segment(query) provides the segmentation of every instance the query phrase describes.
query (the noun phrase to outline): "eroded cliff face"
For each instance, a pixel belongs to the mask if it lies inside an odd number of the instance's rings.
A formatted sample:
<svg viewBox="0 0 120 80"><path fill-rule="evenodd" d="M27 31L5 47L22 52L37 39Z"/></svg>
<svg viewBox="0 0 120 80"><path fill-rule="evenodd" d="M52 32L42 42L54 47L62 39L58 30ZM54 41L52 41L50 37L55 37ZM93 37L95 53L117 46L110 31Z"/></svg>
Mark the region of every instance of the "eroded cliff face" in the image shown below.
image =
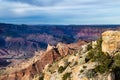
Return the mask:
<svg viewBox="0 0 120 80"><path fill-rule="evenodd" d="M43 71L44 74L43 77L44 80L118 80L120 79L119 75L120 71L120 32L118 31L106 31L104 32L103 32L101 38L96 41L92 41L92 42L82 46L82 47L74 52L74 54L71 54L64 57L53 63L49 65L46 65ZM58 49L61 49L65 46L62 46ZM58 44L58 48L60 46L61 44ZM65 51L61 52L64 53L64 52ZM108 54L110 55L105 55Z"/></svg>
<svg viewBox="0 0 120 80"><path fill-rule="evenodd" d="M68 80L70 79L75 80L115 80L115 73L111 72L110 71L102 74L101 74L98 69L98 72L96 72L96 66L100 66L106 70L107 72L106 65L110 65L109 64L110 61L110 64L114 64L115 60L109 59L106 55L105 57L104 53L108 53L111 57L112 56L119 50L120 43L119 45L120 39L120 32L118 31L107 31L103 33L102 34L102 40L100 44L100 46L98 41L94 41L90 43L86 44L86 42L82 41L78 41L78 43L68 44L58 43L57 46L50 46L49 44L47 50L42 52L42 54L38 54L28 61L26 61L18 65L7 68L3 73L0 72L1 73L0 78L0 80L32 80L34 77L34 80L38 80L39 80L39 76L39 74L43 71L44 75L44 80L64 80L64 78ZM95 61L92 59L96 57L104 63L105 60L105 67L98 64L99 62L100 61ZM88 60L85 59L88 59L88 56L90 53L91 52L93 58L92 58ZM110 70L112 69L108 66L107 66L108 70ZM36 76L34 75L38 75L37 77L38 77L37 79L35 79ZM99 58L99 56L103 56L101 57ZM108 58L107 60L105 59ZM102 51L101 49L102 47ZM101 69L100 67L99 69ZM50 65L47 65L48 64Z"/></svg>
<svg viewBox="0 0 120 80"><path fill-rule="evenodd" d="M8 24L0 23L0 44L0 56L5 55L7 56L8 54L13 56L14 55L17 53L17 54L21 54L26 55L26 58L29 55L32 56L34 52L34 51L38 51L47 47L47 43L48 44L56 45L58 42L71 43L79 39L85 40L87 41L96 40L100 35L103 31L108 30L120 30L120 28L116 26L120 26L118 25L66 25L58 25L60 26L54 25L22 25ZM5 49L6 51L2 50ZM31 52L31 55L30 54Z"/></svg>
<svg viewBox="0 0 120 80"><path fill-rule="evenodd" d="M102 33L102 41L103 39L102 46L102 51L106 53L106 52L110 55L112 56L112 54L113 56L115 52L120 49L120 31L104 31L106 32Z"/></svg>
<svg viewBox="0 0 120 80"><path fill-rule="evenodd" d="M57 47L48 45L48 46L47 50L41 53L41 54L39 53L36 55L31 59L24 61L19 64L8 67L4 70L0 70L3 72L0 75L0 80L32 80L35 76L36 75L41 73L45 66L45 65L53 63L53 61L55 61L62 57L63 56L70 54L72 54L76 48L78 48L82 45L86 43L87 42L81 41L83 42L79 42L79 44L76 43L75 45L74 43L72 47L68 46L73 44L66 45L68 44L65 44L59 43Z"/></svg>
<svg viewBox="0 0 120 80"><path fill-rule="evenodd" d="M115 80L115 74L111 72L102 73L102 74L98 72L96 72L96 67L98 64L98 62L89 60L90 61L86 61L87 57L88 59L89 50L88 48L89 44L85 44L87 45L84 45L81 47L82 48L74 52L74 54L70 54L53 63L54 64L46 65L43 71L44 75L44 79L42 80ZM96 42L92 42L93 45ZM93 47L92 49L94 49Z"/></svg>

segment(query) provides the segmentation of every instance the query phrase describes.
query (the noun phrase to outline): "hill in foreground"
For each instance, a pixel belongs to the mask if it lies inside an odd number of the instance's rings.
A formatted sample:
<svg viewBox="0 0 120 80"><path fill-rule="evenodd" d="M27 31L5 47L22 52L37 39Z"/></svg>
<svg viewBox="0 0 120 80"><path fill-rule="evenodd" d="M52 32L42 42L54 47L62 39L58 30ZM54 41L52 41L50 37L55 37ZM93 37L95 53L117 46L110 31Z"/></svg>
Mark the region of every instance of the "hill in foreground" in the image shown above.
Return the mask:
<svg viewBox="0 0 120 80"><path fill-rule="evenodd" d="M44 70L43 71L43 75L38 79L43 80L119 80L120 78L120 43L120 32L118 31L107 31L103 33L102 34L101 38L96 41L93 41L89 43L82 46L79 50L73 52L75 53L71 54L70 54L51 64L46 65Z"/></svg>

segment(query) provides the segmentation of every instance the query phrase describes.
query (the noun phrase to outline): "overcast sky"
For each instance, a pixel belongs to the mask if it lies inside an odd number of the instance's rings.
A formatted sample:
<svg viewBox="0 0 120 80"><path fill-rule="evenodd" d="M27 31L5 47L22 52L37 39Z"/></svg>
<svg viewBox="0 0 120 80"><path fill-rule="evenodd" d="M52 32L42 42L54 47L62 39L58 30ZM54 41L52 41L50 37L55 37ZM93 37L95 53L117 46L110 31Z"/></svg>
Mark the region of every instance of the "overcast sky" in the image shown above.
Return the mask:
<svg viewBox="0 0 120 80"><path fill-rule="evenodd" d="M120 24L120 0L0 0L0 22L8 23L23 24Z"/></svg>

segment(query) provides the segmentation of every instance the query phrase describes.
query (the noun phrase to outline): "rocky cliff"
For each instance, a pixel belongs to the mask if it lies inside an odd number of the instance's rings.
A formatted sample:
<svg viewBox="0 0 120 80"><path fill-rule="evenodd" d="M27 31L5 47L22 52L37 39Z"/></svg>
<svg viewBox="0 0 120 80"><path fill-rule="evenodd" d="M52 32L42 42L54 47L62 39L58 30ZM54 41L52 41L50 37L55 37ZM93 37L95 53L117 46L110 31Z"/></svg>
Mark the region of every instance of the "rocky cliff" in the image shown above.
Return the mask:
<svg viewBox="0 0 120 80"><path fill-rule="evenodd" d="M70 54L73 54L74 50L78 48L82 45L86 43L87 42L81 41L79 41L78 44L75 44L75 42L72 47L68 45L72 45L72 44L67 45L67 44L60 43L56 46L52 46L48 45L48 47L46 51L38 52L36 52L36 55L32 58L28 59L24 61L22 61L18 64L12 65L4 69L1 69L0 72L0 80L32 80L36 75L41 73L44 68L46 64L51 64L55 61L59 59L63 56Z"/></svg>
<svg viewBox="0 0 120 80"><path fill-rule="evenodd" d="M23 54L25 57L34 55L34 51L38 51L42 49L46 49L47 45L48 44L57 45L58 42L68 43L72 43L80 39L83 40L89 41L98 39L102 32L106 30L120 30L119 25L22 25L8 24L0 23L0 55L12 55L12 56L16 55ZM5 49L6 51L2 50Z"/></svg>
<svg viewBox="0 0 120 80"><path fill-rule="evenodd" d="M48 66L47 64L43 72L44 74L44 79L42 80L114 80L114 75L113 73L105 73L101 74L96 72L95 69L95 68L98 64L97 62L93 62L89 61L87 62L86 60L88 53L86 49L89 46L83 45L85 46L82 46L81 50L78 51L73 54L67 56L61 59L56 62L55 62L51 65L49 64ZM113 78L111 75L113 74Z"/></svg>
<svg viewBox="0 0 120 80"><path fill-rule="evenodd" d="M43 69L43 73L44 75L39 79L44 80L119 80L120 78L120 52L119 47L120 37L119 39L120 32L118 31L106 31L102 33L101 38L96 41L91 41L93 42L84 45L79 49L74 52L74 54L70 54L55 62L51 64L46 65L44 71ZM117 54L115 55L113 57L113 54Z"/></svg>
<svg viewBox="0 0 120 80"><path fill-rule="evenodd" d="M109 53L109 55L112 55L110 56L114 55L114 53L120 49L120 31L104 31L106 32L102 33L102 40L103 38L102 47L102 51L105 52Z"/></svg>
<svg viewBox="0 0 120 80"><path fill-rule="evenodd" d="M67 44L63 43L59 43L55 46L48 45L47 50L45 51L40 52L36 52L36 55L32 58L27 59L20 62L16 64L11 65L4 69L2 68L0 71L0 80L119 80L120 78L120 55L119 44L118 44L120 40L118 36L120 35L119 31L107 31L102 33L101 38L95 41L93 41L89 43L87 43L83 41L78 41L78 43ZM112 48L111 46L112 43Z"/></svg>

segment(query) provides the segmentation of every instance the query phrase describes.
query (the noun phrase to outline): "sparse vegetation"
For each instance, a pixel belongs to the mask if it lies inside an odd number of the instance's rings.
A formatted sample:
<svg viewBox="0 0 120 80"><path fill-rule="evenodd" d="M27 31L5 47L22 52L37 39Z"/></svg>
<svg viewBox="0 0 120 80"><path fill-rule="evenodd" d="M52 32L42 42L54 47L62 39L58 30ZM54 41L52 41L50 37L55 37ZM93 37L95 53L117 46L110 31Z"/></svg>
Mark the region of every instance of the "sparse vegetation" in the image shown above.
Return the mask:
<svg viewBox="0 0 120 80"><path fill-rule="evenodd" d="M75 60L74 66L78 64L77 60L76 62Z"/></svg>
<svg viewBox="0 0 120 80"><path fill-rule="evenodd" d="M90 42L87 47L87 49L88 51L92 49L92 42Z"/></svg>
<svg viewBox="0 0 120 80"><path fill-rule="evenodd" d="M90 50L89 49L88 55L88 59L92 61L98 62L98 64L100 65L96 66L95 70L97 71L95 72L105 73L103 72L109 71L110 68L112 63L112 57L108 55L106 55L103 51L102 53L101 43L102 45L102 41L101 37L98 41L97 39L97 44L95 48Z"/></svg>
<svg viewBox="0 0 120 80"><path fill-rule="evenodd" d="M3 74L4 72L4 70L0 70L0 74Z"/></svg>
<svg viewBox="0 0 120 80"><path fill-rule="evenodd" d="M88 78L93 78L96 74L95 70L94 69L90 69L92 70L89 70L86 74Z"/></svg>
<svg viewBox="0 0 120 80"><path fill-rule="evenodd" d="M71 74L71 72L68 72L64 74L62 79L64 80L68 80L66 79L69 78Z"/></svg>
<svg viewBox="0 0 120 80"><path fill-rule="evenodd" d="M83 68L87 68L87 66L83 66Z"/></svg>
<svg viewBox="0 0 120 80"><path fill-rule="evenodd" d="M67 68L70 63L71 62L66 62L64 67L62 66L61 66L58 68L58 72L61 73Z"/></svg>
<svg viewBox="0 0 120 80"><path fill-rule="evenodd" d="M90 59L89 57L86 57L85 60L86 64Z"/></svg>
<svg viewBox="0 0 120 80"><path fill-rule="evenodd" d="M114 56L113 59L114 61L113 68L116 67L120 67L120 54L118 54Z"/></svg>
<svg viewBox="0 0 120 80"><path fill-rule="evenodd" d="M79 54L78 54L76 55L75 53L69 56L76 56L78 55L79 58L85 59L85 61L86 63L82 65L79 65L80 63L76 61L71 62L71 65L70 63L68 59L70 59L67 57L69 57L68 55L62 59L63 61L64 66L62 66L58 67L59 65L57 67L58 71L58 76L60 72L60 78L61 76L62 80L70 80L70 79L72 72L69 72L69 70L73 67L77 67L74 65L81 66L82 68L82 69L78 71L77 72L75 68L74 68L76 72L76 73L80 73L81 76L81 74L83 75L89 79L92 78L90 79L94 78L93 79L99 76L99 73L104 74L102 73L108 74L106 73L114 72L115 76L115 80L119 80L120 78L120 53L118 52L115 54L117 55L111 56L106 53L102 52L102 48L101 46L102 42L102 38L101 38L97 40L97 44L92 48L92 43L89 44L87 48L88 52L88 55L87 52L86 51L85 57L83 55ZM91 60L94 64L95 61L96 62L98 63L95 63L96 66L91 68L88 66L92 66L91 65L90 61L91 63ZM43 80L43 78L42 76L41 79L38 80ZM90 65L85 65L88 63L88 64L90 63L90 64ZM71 66L68 68L66 67ZM93 66L95 65L93 64ZM86 55L87 54L87 57Z"/></svg>
<svg viewBox="0 0 120 80"><path fill-rule="evenodd" d="M84 70L80 70L80 73L84 72Z"/></svg>
<svg viewBox="0 0 120 80"><path fill-rule="evenodd" d="M40 80L44 80L44 77L42 76L38 79Z"/></svg>
<svg viewBox="0 0 120 80"><path fill-rule="evenodd" d="M120 68L118 67L116 67L113 71L115 75L115 80L120 80Z"/></svg>
<svg viewBox="0 0 120 80"><path fill-rule="evenodd" d="M35 77L31 80L44 80L44 76L42 72L41 74L37 74L33 76Z"/></svg>
<svg viewBox="0 0 120 80"><path fill-rule="evenodd" d="M66 69L65 67L61 66L58 68L58 72L61 73Z"/></svg>
<svg viewBox="0 0 120 80"><path fill-rule="evenodd" d="M100 38L97 42L97 44L95 48L94 49L90 49L88 53L87 60L88 61L89 60L93 61L98 62L98 66L96 66L95 71L96 72L102 73L106 72L111 71L115 72L117 70L115 69L120 69L120 54L118 54L112 57L108 55L103 52L102 51L101 45L102 43L102 39ZM119 74L120 76L120 70L119 72L117 71Z"/></svg>
<svg viewBox="0 0 120 80"><path fill-rule="evenodd" d="M44 80L44 74L41 74L39 78L39 80Z"/></svg>

